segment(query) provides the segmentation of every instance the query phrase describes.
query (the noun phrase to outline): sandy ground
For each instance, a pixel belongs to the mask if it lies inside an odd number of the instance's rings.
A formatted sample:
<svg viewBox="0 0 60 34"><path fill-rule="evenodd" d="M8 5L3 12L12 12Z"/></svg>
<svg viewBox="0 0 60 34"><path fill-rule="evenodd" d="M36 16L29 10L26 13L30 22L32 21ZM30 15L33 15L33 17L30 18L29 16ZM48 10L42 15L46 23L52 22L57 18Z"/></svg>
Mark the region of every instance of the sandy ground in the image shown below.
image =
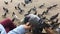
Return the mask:
<svg viewBox="0 0 60 34"><path fill-rule="evenodd" d="M46 15L48 19L53 15L58 14L56 13L60 13L60 0L32 0L32 3L27 4L25 8L21 3L22 1L24 4L24 0L13 0L12 3L10 1L12 0L0 0L0 21L4 19L3 17L2 19L2 14L4 14L4 12L3 7L8 8L9 12L10 13L6 16L12 19L13 17L12 16L12 12L15 12L17 16L18 16L20 20L24 17L24 13L25 15L29 9L34 7L34 5L37 9L37 12L40 13L41 13L45 10L48 9L46 8L55 4L58 4L58 6L50 10L48 15ZM14 10L16 9L14 7L18 5L19 2L20 4L20 6L24 11L22 15L18 13L18 10ZM38 8L39 6L43 4L44 3L45 3L44 7L40 8ZM5 4L4 1L8 1L8 5ZM60 14L58 18L59 18L60 21Z"/></svg>

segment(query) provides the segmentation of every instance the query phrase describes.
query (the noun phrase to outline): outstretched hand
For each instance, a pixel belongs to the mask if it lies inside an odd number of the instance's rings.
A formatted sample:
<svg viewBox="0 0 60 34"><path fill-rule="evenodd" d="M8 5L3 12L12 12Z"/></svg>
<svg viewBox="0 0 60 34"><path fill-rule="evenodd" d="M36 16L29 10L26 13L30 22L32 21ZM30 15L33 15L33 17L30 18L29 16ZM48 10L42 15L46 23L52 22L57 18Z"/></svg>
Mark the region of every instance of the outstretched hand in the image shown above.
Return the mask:
<svg viewBox="0 0 60 34"><path fill-rule="evenodd" d="M28 23L24 24L24 28L28 30L31 29L31 25L29 25L29 21Z"/></svg>

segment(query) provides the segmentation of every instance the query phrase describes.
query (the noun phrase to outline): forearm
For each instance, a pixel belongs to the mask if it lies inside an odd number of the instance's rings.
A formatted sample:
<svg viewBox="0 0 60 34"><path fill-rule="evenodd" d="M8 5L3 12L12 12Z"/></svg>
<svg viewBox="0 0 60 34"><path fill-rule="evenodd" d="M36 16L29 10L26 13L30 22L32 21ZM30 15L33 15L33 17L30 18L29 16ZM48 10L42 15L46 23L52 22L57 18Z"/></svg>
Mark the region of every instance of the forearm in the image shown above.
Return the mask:
<svg viewBox="0 0 60 34"><path fill-rule="evenodd" d="M24 26L22 25L18 27L7 33L10 34L24 34L25 32Z"/></svg>

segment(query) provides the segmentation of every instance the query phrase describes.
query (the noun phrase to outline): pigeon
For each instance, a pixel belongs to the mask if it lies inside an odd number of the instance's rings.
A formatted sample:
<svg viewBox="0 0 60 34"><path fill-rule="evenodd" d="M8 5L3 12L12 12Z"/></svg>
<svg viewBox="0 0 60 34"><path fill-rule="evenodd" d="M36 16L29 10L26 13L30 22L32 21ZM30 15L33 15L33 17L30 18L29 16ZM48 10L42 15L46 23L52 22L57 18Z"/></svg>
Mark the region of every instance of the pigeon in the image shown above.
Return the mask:
<svg viewBox="0 0 60 34"><path fill-rule="evenodd" d="M15 18L13 18L12 21L13 23L15 20Z"/></svg>
<svg viewBox="0 0 60 34"><path fill-rule="evenodd" d="M31 9L30 9L27 14L23 15L25 16L29 15L31 13Z"/></svg>
<svg viewBox="0 0 60 34"><path fill-rule="evenodd" d="M13 17L15 14L15 12L13 12L12 15Z"/></svg>
<svg viewBox="0 0 60 34"><path fill-rule="evenodd" d="M19 12L19 14L21 14L25 11L21 9L17 12Z"/></svg>
<svg viewBox="0 0 60 34"><path fill-rule="evenodd" d="M36 7L34 6L35 7L31 8L31 10L36 11Z"/></svg>
<svg viewBox="0 0 60 34"><path fill-rule="evenodd" d="M58 19L55 20L57 21L52 21L51 25L55 25L54 24L58 23Z"/></svg>
<svg viewBox="0 0 60 34"><path fill-rule="evenodd" d="M58 12L57 14L52 16L50 19L51 20L53 20L57 18L59 14Z"/></svg>
<svg viewBox="0 0 60 34"><path fill-rule="evenodd" d="M14 20L19 21L20 20L17 15L14 15L12 21L16 21Z"/></svg>
<svg viewBox="0 0 60 34"><path fill-rule="evenodd" d="M45 13L45 12L44 10L43 13L41 15L42 17Z"/></svg>
<svg viewBox="0 0 60 34"><path fill-rule="evenodd" d="M32 4L32 0L28 0L31 2Z"/></svg>
<svg viewBox="0 0 60 34"><path fill-rule="evenodd" d="M45 14L48 14L49 10L47 9L45 12Z"/></svg>
<svg viewBox="0 0 60 34"><path fill-rule="evenodd" d="M41 14L38 14L38 17L41 18L42 17Z"/></svg>
<svg viewBox="0 0 60 34"><path fill-rule="evenodd" d="M32 0L25 0L25 4L29 4L31 2L32 4Z"/></svg>
<svg viewBox="0 0 60 34"><path fill-rule="evenodd" d="M52 25L52 29L53 29L57 28L60 24L60 23L57 23Z"/></svg>
<svg viewBox="0 0 60 34"><path fill-rule="evenodd" d="M38 7L41 8L46 4L44 3L40 6Z"/></svg>
<svg viewBox="0 0 60 34"><path fill-rule="evenodd" d="M29 15L31 11L31 8L28 12Z"/></svg>
<svg viewBox="0 0 60 34"><path fill-rule="evenodd" d="M6 1L3 2L7 5L9 3Z"/></svg>
<svg viewBox="0 0 60 34"><path fill-rule="evenodd" d="M47 14L51 8L58 6L56 5L58 4L51 6L47 8L48 9L41 14Z"/></svg>
<svg viewBox="0 0 60 34"><path fill-rule="evenodd" d="M51 7L56 7L58 5L56 4Z"/></svg>
<svg viewBox="0 0 60 34"><path fill-rule="evenodd" d="M21 9L18 4L18 8L17 6L18 10L22 10Z"/></svg>
<svg viewBox="0 0 60 34"><path fill-rule="evenodd" d="M10 12L9 11L7 8L3 7L3 9L5 12L6 13Z"/></svg>
<svg viewBox="0 0 60 34"><path fill-rule="evenodd" d="M15 5L15 9L18 10L19 14L23 14L22 13L24 10L19 7L20 6L20 2L17 6L17 8Z"/></svg>
<svg viewBox="0 0 60 34"><path fill-rule="evenodd" d="M59 19L56 19L56 23L58 23Z"/></svg>
<svg viewBox="0 0 60 34"><path fill-rule="evenodd" d="M22 3L21 3L25 8L26 4Z"/></svg>
<svg viewBox="0 0 60 34"><path fill-rule="evenodd" d="M15 9L20 9L19 5L20 6L20 4L19 2L17 6L15 6Z"/></svg>
<svg viewBox="0 0 60 34"><path fill-rule="evenodd" d="M9 12L7 8L6 13L8 13Z"/></svg>
<svg viewBox="0 0 60 34"><path fill-rule="evenodd" d="M6 10L5 6L4 8L3 6L3 10Z"/></svg>
<svg viewBox="0 0 60 34"><path fill-rule="evenodd" d="M42 19L46 19L46 17L42 17Z"/></svg>
<svg viewBox="0 0 60 34"><path fill-rule="evenodd" d="M49 10L53 7L51 6L47 8Z"/></svg>
<svg viewBox="0 0 60 34"><path fill-rule="evenodd" d="M23 15L26 16L30 14L28 14Z"/></svg>
<svg viewBox="0 0 60 34"><path fill-rule="evenodd" d="M16 11L17 9L17 7L15 6Z"/></svg>
<svg viewBox="0 0 60 34"><path fill-rule="evenodd" d="M4 18L6 18L7 13L5 13L1 16Z"/></svg>
<svg viewBox="0 0 60 34"><path fill-rule="evenodd" d="M48 10L52 9L52 8L57 6L57 4L54 5L47 8Z"/></svg>
<svg viewBox="0 0 60 34"><path fill-rule="evenodd" d="M19 6L18 4L18 8L19 12L18 10L19 14L23 14L21 13L24 12L24 10L19 7Z"/></svg>

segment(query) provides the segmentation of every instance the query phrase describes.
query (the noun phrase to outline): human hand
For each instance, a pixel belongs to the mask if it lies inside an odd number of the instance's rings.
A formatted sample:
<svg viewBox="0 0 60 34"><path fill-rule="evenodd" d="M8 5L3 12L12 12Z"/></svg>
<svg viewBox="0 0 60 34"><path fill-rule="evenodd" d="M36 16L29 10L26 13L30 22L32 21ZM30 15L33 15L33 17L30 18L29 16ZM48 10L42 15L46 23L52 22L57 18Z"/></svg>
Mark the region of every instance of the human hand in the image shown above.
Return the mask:
<svg viewBox="0 0 60 34"><path fill-rule="evenodd" d="M28 30L32 29L31 28L31 25L29 25L29 21L28 23L24 24L24 28Z"/></svg>
<svg viewBox="0 0 60 34"><path fill-rule="evenodd" d="M49 34L55 34L55 32L50 28L45 28L46 32Z"/></svg>

